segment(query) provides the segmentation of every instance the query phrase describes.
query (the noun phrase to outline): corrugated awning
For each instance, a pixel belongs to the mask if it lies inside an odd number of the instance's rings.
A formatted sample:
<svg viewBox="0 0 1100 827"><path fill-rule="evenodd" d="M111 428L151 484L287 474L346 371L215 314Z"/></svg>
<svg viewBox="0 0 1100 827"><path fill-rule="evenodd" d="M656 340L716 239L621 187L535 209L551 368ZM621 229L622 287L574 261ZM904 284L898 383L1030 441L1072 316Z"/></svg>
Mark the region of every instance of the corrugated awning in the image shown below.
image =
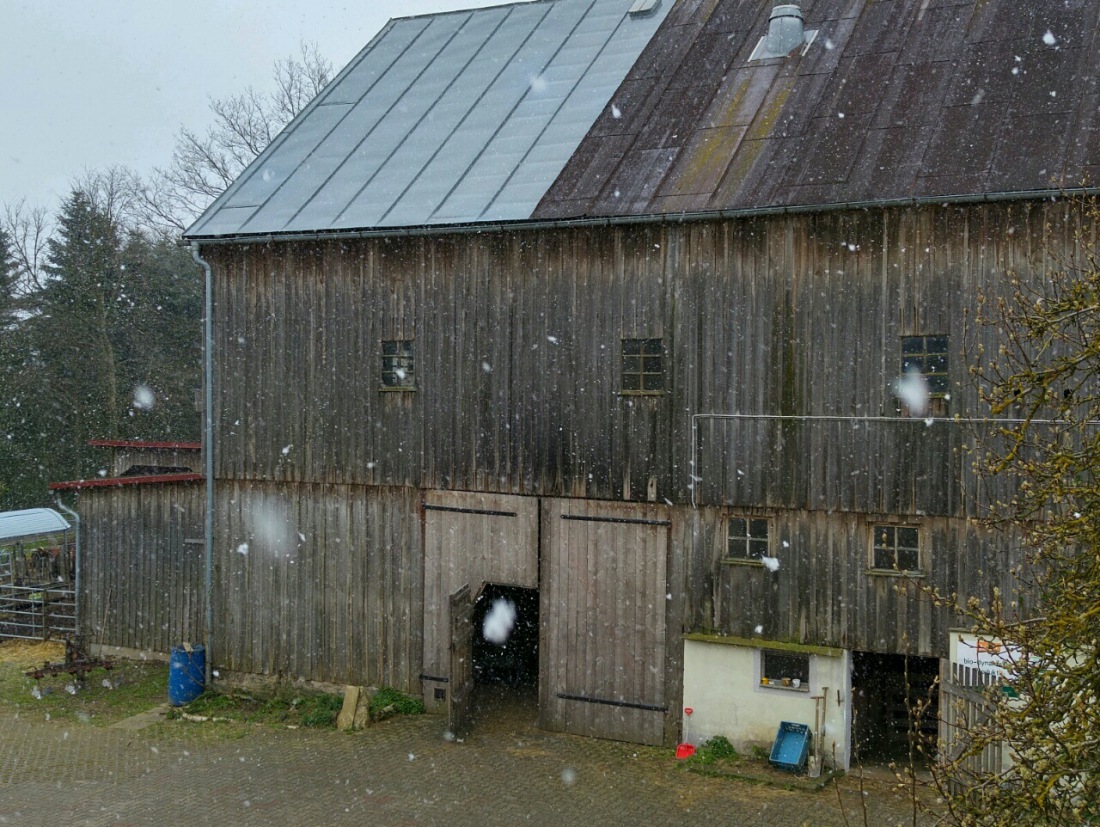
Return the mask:
<svg viewBox="0 0 1100 827"><path fill-rule="evenodd" d="M33 537L69 530L71 526L66 519L56 511L46 508L38 508L0 513L0 542Z"/></svg>

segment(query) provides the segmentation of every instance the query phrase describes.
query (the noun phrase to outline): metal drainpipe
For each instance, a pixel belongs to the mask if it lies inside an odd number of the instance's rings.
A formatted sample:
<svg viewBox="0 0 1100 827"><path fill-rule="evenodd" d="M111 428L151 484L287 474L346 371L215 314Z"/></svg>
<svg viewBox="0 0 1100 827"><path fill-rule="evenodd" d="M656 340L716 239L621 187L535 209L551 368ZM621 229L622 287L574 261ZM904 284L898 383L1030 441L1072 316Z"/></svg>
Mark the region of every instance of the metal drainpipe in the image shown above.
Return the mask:
<svg viewBox="0 0 1100 827"><path fill-rule="evenodd" d="M78 513L66 507L59 496L56 500L57 507L73 518L75 525L75 554L76 558L75 567L74 623L76 637L78 643L81 637L81 614L80 610L81 598L81 546L80 517Z"/></svg>
<svg viewBox="0 0 1100 827"><path fill-rule="evenodd" d="M204 630L205 656L204 686L210 687L212 674L212 643L213 621L212 596L213 572L214 484L213 390L213 322L212 269L208 262L201 258L199 245L193 242L190 247L193 260L204 269L205 277L204 339L204 432L203 439L205 466L206 506L205 513L204 572L205 626Z"/></svg>

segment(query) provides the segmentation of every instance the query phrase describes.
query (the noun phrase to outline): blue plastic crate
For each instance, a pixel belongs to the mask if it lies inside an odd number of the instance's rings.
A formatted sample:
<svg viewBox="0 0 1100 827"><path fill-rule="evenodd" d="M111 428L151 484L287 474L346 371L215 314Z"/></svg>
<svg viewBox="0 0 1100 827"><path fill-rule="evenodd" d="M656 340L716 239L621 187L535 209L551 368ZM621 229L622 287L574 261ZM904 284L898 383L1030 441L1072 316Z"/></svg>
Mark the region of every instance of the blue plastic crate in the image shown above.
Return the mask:
<svg viewBox="0 0 1100 827"><path fill-rule="evenodd" d="M770 755L770 763L779 768L793 772L801 772L805 766L808 756L809 747L812 734L808 725L783 721L780 725Z"/></svg>

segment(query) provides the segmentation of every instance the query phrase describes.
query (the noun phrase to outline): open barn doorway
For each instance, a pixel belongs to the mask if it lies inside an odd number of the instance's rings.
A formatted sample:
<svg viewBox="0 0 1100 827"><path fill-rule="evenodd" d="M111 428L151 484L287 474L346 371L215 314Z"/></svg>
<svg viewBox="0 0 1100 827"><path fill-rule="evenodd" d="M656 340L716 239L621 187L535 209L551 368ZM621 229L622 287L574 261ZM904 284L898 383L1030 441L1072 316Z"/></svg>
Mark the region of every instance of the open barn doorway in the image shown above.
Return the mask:
<svg viewBox="0 0 1100 827"><path fill-rule="evenodd" d="M472 717L474 725L519 729L532 726L537 720L539 665L539 593L537 589L489 583L481 591L474 604L472 630L472 646L474 693Z"/></svg>
<svg viewBox="0 0 1100 827"><path fill-rule="evenodd" d="M939 707L936 683L939 673L939 660L935 658L863 652L853 652L852 667L853 728L852 736L854 756L859 763L868 766L909 762L911 740L918 737L926 744L924 753L914 749L913 754L917 764L927 764L936 735Z"/></svg>

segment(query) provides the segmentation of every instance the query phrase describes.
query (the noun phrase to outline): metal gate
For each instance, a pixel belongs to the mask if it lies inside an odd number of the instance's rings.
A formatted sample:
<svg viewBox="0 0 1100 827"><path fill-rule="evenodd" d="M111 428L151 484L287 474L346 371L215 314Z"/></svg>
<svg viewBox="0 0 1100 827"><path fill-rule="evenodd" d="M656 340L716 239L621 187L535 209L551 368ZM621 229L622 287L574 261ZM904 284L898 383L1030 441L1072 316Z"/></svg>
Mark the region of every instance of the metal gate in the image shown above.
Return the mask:
<svg viewBox="0 0 1100 827"><path fill-rule="evenodd" d="M670 523L664 506L556 500L543 503L540 674L540 724L543 728L571 733L655 745L666 743L669 705L666 689L666 573Z"/></svg>
<svg viewBox="0 0 1100 827"><path fill-rule="evenodd" d="M9 583L0 583L0 638L19 638L45 640L76 636L75 610L75 590L70 586L20 586Z"/></svg>
<svg viewBox="0 0 1100 827"><path fill-rule="evenodd" d="M56 546L23 548L21 544L0 548L0 638L50 639L75 636L76 632L75 548L69 541Z"/></svg>

